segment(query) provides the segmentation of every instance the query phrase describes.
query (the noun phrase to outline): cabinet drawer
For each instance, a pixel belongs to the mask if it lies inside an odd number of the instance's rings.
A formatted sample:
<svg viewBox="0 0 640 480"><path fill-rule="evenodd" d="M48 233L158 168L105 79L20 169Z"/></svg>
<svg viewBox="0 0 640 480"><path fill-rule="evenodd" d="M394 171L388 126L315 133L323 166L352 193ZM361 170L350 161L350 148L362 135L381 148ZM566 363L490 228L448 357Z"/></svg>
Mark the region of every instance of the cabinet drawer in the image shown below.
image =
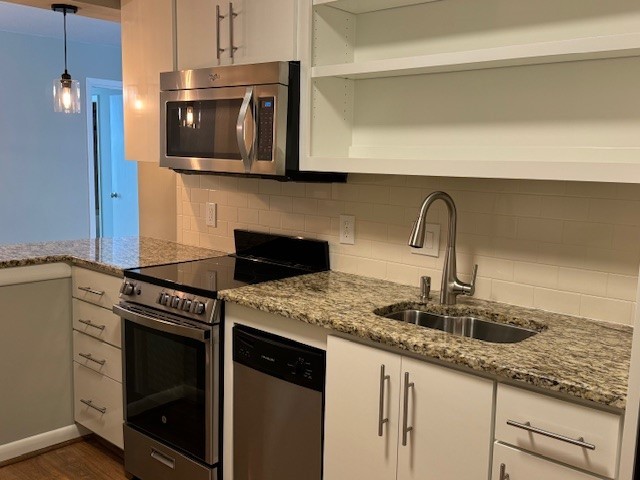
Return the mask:
<svg viewBox="0 0 640 480"><path fill-rule="evenodd" d="M616 463L621 427L621 416L597 410L517 388L499 384L497 394L495 438L499 441L599 474L614 478L616 471ZM592 449L570 443L571 439L576 440L580 439L596 448ZM531 431L529 427L563 437L552 438L539 432Z"/></svg>
<svg viewBox="0 0 640 480"><path fill-rule="evenodd" d="M121 319L110 311L73 298L73 328L76 330L92 336L117 347L121 348Z"/></svg>
<svg viewBox="0 0 640 480"><path fill-rule="evenodd" d="M72 276L73 287L72 292L73 297L98 305L104 308L111 309L114 304L118 303L119 292L122 282L122 278L112 276L74 266Z"/></svg>
<svg viewBox="0 0 640 480"><path fill-rule="evenodd" d="M73 334L74 356L74 360L78 363L109 377L118 382L122 383L122 369L121 350L80 332L74 330Z"/></svg>
<svg viewBox="0 0 640 480"><path fill-rule="evenodd" d="M117 446L123 449L123 411L122 384L110 378L74 362L74 415L75 421ZM90 402L92 406L86 404Z"/></svg>
<svg viewBox="0 0 640 480"><path fill-rule="evenodd" d="M494 445L494 450L492 474L492 480L501 480L501 465L504 464L504 471L510 478L517 479L571 480L598 480L599 478L541 458L528 453L496 442Z"/></svg>

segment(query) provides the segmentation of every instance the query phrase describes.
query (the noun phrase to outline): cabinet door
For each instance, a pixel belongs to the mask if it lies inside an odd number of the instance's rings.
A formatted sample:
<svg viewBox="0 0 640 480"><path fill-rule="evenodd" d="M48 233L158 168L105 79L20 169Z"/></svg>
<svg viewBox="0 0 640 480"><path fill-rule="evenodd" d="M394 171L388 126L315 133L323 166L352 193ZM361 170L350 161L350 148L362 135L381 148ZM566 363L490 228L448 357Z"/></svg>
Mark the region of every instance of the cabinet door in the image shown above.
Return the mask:
<svg viewBox="0 0 640 480"><path fill-rule="evenodd" d="M379 480L395 480L396 476L399 393L400 356L330 336L327 343L327 360L325 406L324 480L349 480L356 479ZM382 424L382 435L380 435L379 426L381 416L388 420Z"/></svg>
<svg viewBox="0 0 640 480"><path fill-rule="evenodd" d="M159 147L159 73L173 70L173 13L172 0L121 0L122 57L123 61L124 117L125 155L126 160L158 162L160 153Z"/></svg>
<svg viewBox="0 0 640 480"><path fill-rule="evenodd" d="M277 61L286 61L298 59L297 50L297 0L233 0L234 10L239 14L234 20L234 44L238 49L235 53L235 63L255 63Z"/></svg>
<svg viewBox="0 0 640 480"><path fill-rule="evenodd" d="M524 452L519 450L496 442L494 447L492 480L506 480L507 476L511 480L597 480L598 477L583 473ZM504 465L504 474L501 474L501 465Z"/></svg>
<svg viewBox="0 0 640 480"><path fill-rule="evenodd" d="M229 3L221 0L176 0L176 31L177 53L177 66L178 70L204 68L231 63L229 52ZM217 7L224 17L219 21L220 31L218 36ZM226 49L220 55L220 59L217 58L217 47Z"/></svg>
<svg viewBox="0 0 640 480"><path fill-rule="evenodd" d="M493 381L439 366L403 357L402 362L402 382L398 460L398 480L440 480L445 479L486 480L489 474L493 399ZM407 428L411 428L404 441L405 415Z"/></svg>

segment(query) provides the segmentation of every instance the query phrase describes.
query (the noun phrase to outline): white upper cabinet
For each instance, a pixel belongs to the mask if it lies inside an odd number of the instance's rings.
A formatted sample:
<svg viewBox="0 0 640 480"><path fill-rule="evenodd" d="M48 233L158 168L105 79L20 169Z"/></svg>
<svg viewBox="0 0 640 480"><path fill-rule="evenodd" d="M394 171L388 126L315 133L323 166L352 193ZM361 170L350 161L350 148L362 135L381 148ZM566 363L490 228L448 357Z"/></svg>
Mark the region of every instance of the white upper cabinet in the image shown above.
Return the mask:
<svg viewBox="0 0 640 480"><path fill-rule="evenodd" d="M177 69L191 69L242 63L255 63L273 61L285 61L297 59L297 0L176 0L177 54Z"/></svg>
<svg viewBox="0 0 640 480"><path fill-rule="evenodd" d="M485 0L477 3L466 0L419 1L415 0L315 0L305 8L304 53L303 111L309 112L304 119L302 167L307 170L451 176L579 180L586 181L640 182L640 97L635 92L640 74L640 3L635 0L568 0L561 2L550 0Z"/></svg>
<svg viewBox="0 0 640 480"><path fill-rule="evenodd" d="M173 27L173 0L121 0L121 12L124 109L125 158L129 160L159 162L159 73L174 70Z"/></svg>

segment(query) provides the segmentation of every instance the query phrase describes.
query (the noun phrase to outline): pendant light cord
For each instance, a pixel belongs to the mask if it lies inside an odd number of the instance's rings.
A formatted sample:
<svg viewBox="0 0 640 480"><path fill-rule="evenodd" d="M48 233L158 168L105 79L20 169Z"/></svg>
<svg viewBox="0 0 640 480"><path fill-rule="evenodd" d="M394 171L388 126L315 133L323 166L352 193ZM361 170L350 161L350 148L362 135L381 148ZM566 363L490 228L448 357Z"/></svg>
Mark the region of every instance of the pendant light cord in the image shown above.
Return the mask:
<svg viewBox="0 0 640 480"><path fill-rule="evenodd" d="M65 75L67 72L67 38L66 19L66 15L67 13L66 8L63 10L64 40L64 55Z"/></svg>

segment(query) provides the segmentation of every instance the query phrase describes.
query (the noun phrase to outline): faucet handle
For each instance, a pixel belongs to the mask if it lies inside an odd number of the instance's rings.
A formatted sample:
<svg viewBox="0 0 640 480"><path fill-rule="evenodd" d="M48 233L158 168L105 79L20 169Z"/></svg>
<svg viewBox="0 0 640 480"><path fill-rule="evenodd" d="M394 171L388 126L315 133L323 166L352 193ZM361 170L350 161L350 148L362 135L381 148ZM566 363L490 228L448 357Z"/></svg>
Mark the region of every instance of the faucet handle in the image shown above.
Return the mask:
<svg viewBox="0 0 640 480"><path fill-rule="evenodd" d="M424 303L428 302L431 286L431 277L429 276L421 276L420 280L421 290L421 294L420 298L423 303Z"/></svg>
<svg viewBox="0 0 640 480"><path fill-rule="evenodd" d="M476 263L473 268L473 270L469 290L464 294L469 296L473 296L475 292L476 282L477 273L478 269L478 265Z"/></svg>

